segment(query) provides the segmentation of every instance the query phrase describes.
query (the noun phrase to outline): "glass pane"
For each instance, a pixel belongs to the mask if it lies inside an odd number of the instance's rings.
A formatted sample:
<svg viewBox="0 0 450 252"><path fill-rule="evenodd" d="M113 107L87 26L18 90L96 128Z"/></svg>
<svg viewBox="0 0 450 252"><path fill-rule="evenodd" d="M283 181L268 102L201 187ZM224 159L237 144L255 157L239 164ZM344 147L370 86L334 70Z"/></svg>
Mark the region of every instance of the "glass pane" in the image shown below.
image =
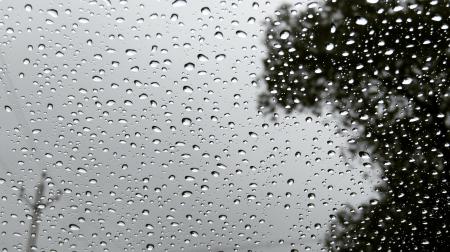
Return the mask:
<svg viewBox="0 0 450 252"><path fill-rule="evenodd" d="M450 251L448 226L450 142L448 58L450 54L448 28L450 9L448 0L420 0L230 1L184 0L114 1L109 0L53 1L48 0L30 1L0 1L0 251L363 251Z"/></svg>

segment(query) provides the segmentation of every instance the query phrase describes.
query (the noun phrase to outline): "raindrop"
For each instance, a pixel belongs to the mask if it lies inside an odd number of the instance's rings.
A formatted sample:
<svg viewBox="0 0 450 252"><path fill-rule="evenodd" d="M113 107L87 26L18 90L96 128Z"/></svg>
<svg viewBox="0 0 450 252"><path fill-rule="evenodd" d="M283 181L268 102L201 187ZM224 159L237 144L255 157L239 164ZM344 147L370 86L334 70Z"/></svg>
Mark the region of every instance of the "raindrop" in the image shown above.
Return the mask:
<svg viewBox="0 0 450 252"><path fill-rule="evenodd" d="M190 118L183 118L182 120L182 124L186 126L187 126L191 125L191 121L192 122Z"/></svg>
<svg viewBox="0 0 450 252"><path fill-rule="evenodd" d="M258 137L258 134L254 132L249 132L249 135L254 138Z"/></svg>
<svg viewBox="0 0 450 252"><path fill-rule="evenodd" d="M411 78L407 78L403 80L402 83L404 85L410 85L412 83L413 79Z"/></svg>
<svg viewBox="0 0 450 252"><path fill-rule="evenodd" d="M187 71L191 71L195 69L195 64L188 62L190 63L186 63L184 66L184 67Z"/></svg>
<svg viewBox="0 0 450 252"><path fill-rule="evenodd" d="M184 92L188 93L192 93L193 91L193 89L189 86L184 86L183 89Z"/></svg>
<svg viewBox="0 0 450 252"><path fill-rule="evenodd" d="M210 13L211 13L209 8L208 7L204 7L202 8L201 9L201 13L204 15L210 15Z"/></svg>
<svg viewBox="0 0 450 252"><path fill-rule="evenodd" d="M356 21L356 24L359 25L363 26L367 24L368 23L367 19L366 19L363 17L358 17Z"/></svg>
<svg viewBox="0 0 450 252"><path fill-rule="evenodd" d="M187 3L187 1L185 0L176 0L172 2L172 6L177 7L182 7L186 5Z"/></svg>
<svg viewBox="0 0 450 252"><path fill-rule="evenodd" d="M100 82L104 79L102 77L98 76L94 76L93 75L92 80L96 82Z"/></svg>
<svg viewBox="0 0 450 252"><path fill-rule="evenodd" d="M70 230L76 231L80 229L80 227L75 224L70 224L69 227Z"/></svg>
<svg viewBox="0 0 450 252"><path fill-rule="evenodd" d="M51 17L56 18L58 17L58 11L54 9L51 9L47 10L47 12Z"/></svg>
<svg viewBox="0 0 450 252"><path fill-rule="evenodd" d="M216 55L215 59L218 61L221 61L225 59L226 55L224 54L218 54L220 55Z"/></svg>
<svg viewBox="0 0 450 252"><path fill-rule="evenodd" d="M149 62L149 65L154 68L157 67L158 67L159 63L158 61L153 60Z"/></svg>
<svg viewBox="0 0 450 252"><path fill-rule="evenodd" d="M186 198L191 196L192 194L192 192L190 191L183 191L182 193L182 197Z"/></svg>
<svg viewBox="0 0 450 252"><path fill-rule="evenodd" d="M127 56L133 56L138 52L136 50L132 49L126 49L125 52Z"/></svg>
<svg viewBox="0 0 450 252"><path fill-rule="evenodd" d="M280 38L284 40L288 39L290 36L290 32L286 30L283 30L280 34Z"/></svg>
<svg viewBox="0 0 450 252"><path fill-rule="evenodd" d="M329 51L330 51L334 49L334 44L330 43L328 45L327 43L326 50Z"/></svg>
<svg viewBox="0 0 450 252"><path fill-rule="evenodd" d="M199 61L204 62L208 61L209 60L207 56L206 58L206 56L202 54L198 54L197 57Z"/></svg>
<svg viewBox="0 0 450 252"><path fill-rule="evenodd" d="M221 163L217 163L217 167L220 169L226 169L227 167L227 166Z"/></svg>
<svg viewBox="0 0 450 252"><path fill-rule="evenodd" d="M223 33L218 31L219 32L217 32L214 34L215 38L219 39L223 39Z"/></svg>
<svg viewBox="0 0 450 252"><path fill-rule="evenodd" d="M32 5L28 4L27 3L24 7L27 12L31 12L32 8Z"/></svg>
<svg viewBox="0 0 450 252"><path fill-rule="evenodd" d="M360 150L359 155L362 159L370 159L370 156L367 152L361 151Z"/></svg>
<svg viewBox="0 0 450 252"><path fill-rule="evenodd" d="M246 38L247 37L247 33L241 30L237 30L239 31L236 31L236 35L241 38Z"/></svg>
<svg viewBox="0 0 450 252"><path fill-rule="evenodd" d="M81 17L77 20L81 23L84 24L85 24L89 22L89 19Z"/></svg>

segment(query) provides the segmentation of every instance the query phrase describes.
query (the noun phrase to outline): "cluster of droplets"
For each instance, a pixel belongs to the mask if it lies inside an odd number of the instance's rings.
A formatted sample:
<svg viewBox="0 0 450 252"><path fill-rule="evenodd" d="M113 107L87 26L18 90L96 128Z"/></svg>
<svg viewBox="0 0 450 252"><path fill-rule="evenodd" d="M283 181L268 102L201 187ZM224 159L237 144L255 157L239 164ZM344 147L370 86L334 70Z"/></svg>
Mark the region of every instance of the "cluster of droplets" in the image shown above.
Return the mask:
<svg viewBox="0 0 450 252"><path fill-rule="evenodd" d="M100 247L109 252L119 247L125 251L146 250L169 251L285 245L310 249L311 244L318 244L325 222L317 218L314 210L320 207L327 209L337 205L339 200L332 200L329 192L339 191L344 196L366 195L364 188L358 194L352 187L334 185L336 178L345 178L363 188L362 184L344 163L335 139L340 133L338 127L309 117L281 115L273 123L260 111L256 111L254 99L259 48L257 15L266 15L264 8L270 8L269 2L220 2L219 7L200 6L192 1L175 0L154 10L151 4L136 4L122 0L117 3L110 1L92 1L70 5L50 3L44 8L31 4L12 3L14 7L0 9L9 19L0 23L0 30L5 32L3 48L18 52L20 64L12 63L0 73L3 82L9 76L17 87L0 96L7 117L13 121L23 110L25 122L12 126L0 124L0 129L9 139L8 143L17 162L17 174L0 175L0 186L11 186L15 194L20 185L25 184L30 191L34 188L23 181L39 171L33 164L37 160L51 171L54 180L46 183L52 192L60 188L63 193L62 201L42 215L46 227L39 234L39 247L48 245L51 250L88 250ZM19 107L4 99L4 95L13 97L18 94ZM282 40L289 40L292 35L284 29L279 35ZM4 212L0 216L6 225L14 224ZM24 234L13 246L24 249ZM367 153L359 153L369 167L370 159ZM22 230L28 216L27 212L20 223ZM29 139L38 146L38 150L29 145ZM238 11L245 4L250 11ZM20 21L14 16L18 13L24 15ZM229 15L230 10L241 15ZM14 57L6 52L8 60Z"/></svg>

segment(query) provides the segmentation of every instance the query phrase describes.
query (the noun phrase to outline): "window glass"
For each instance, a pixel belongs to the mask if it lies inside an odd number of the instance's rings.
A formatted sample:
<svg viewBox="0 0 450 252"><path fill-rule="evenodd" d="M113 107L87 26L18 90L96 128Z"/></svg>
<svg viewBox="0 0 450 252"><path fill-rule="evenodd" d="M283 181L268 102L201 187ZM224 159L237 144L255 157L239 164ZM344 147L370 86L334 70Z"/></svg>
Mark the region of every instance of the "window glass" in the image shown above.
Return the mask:
<svg viewBox="0 0 450 252"><path fill-rule="evenodd" d="M448 0L327 0L323 1L239 0L152 0L146 1L102 0L51 1L0 0L0 251L330 251L450 251L448 230L450 141L448 57L450 53L448 29L450 9Z"/></svg>

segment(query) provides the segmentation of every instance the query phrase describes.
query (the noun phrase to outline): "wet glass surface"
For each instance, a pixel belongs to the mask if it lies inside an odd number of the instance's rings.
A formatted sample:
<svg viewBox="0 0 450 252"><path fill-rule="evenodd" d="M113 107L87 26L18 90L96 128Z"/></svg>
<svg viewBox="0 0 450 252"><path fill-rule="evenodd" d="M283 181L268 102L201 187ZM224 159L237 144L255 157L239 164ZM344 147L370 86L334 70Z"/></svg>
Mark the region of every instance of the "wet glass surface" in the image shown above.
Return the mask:
<svg viewBox="0 0 450 252"><path fill-rule="evenodd" d="M448 59L450 52L448 31L450 4L448 0L266 1L153 0L149 1L102 0L52 1L2 0L0 6L0 251L375 251L450 251L448 226L450 141Z"/></svg>

